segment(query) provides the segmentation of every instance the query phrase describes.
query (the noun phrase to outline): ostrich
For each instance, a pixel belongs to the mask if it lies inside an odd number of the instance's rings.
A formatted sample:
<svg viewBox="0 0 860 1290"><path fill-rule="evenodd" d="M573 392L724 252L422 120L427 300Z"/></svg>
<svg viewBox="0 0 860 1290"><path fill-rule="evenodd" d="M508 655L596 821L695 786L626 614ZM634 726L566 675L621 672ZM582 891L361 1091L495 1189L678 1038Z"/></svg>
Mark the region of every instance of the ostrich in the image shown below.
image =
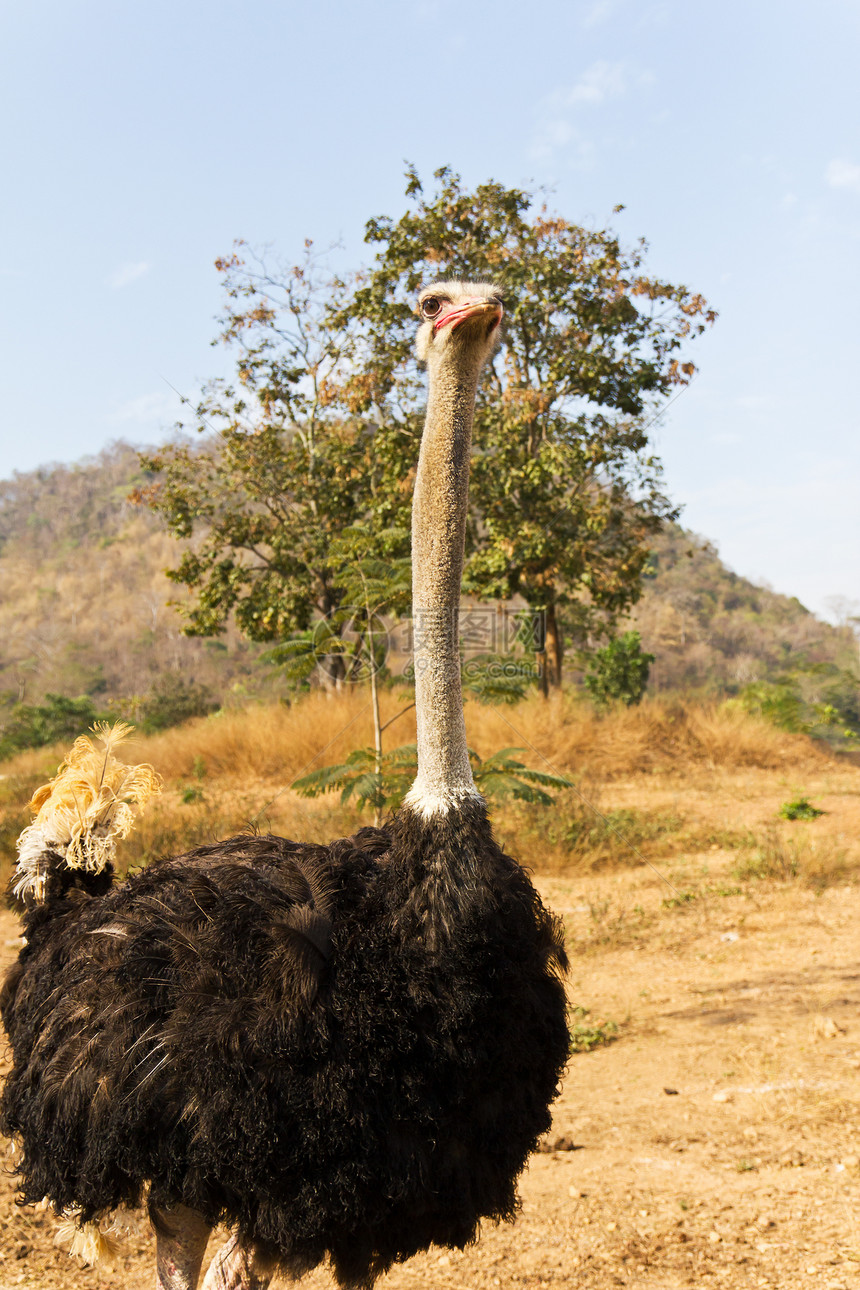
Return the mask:
<svg viewBox="0 0 860 1290"><path fill-rule="evenodd" d="M19 1143L20 1202L49 1201L81 1227L103 1224L118 1207L146 1203L156 1235L159 1290L195 1290L210 1230L223 1222L232 1233L206 1273L203 1290L264 1290L275 1273L295 1279L326 1259L343 1290L367 1290L390 1265L434 1244L460 1248L474 1240L481 1218L511 1220L517 1209L516 1181L543 1131L568 1053L560 924L544 907L522 867L499 848L469 766L460 683L457 620L464 549L472 420L479 373L498 343L503 306L495 285L448 281L432 284L420 294L417 354L429 372L429 393L413 503L413 600L418 769L415 785L387 824L323 846L245 834L154 864L119 885L111 881L107 809L70 843L59 842L49 791L20 855L17 885L26 902L25 945L2 990L2 1014L15 1059L0 1105L0 1127Z"/></svg>

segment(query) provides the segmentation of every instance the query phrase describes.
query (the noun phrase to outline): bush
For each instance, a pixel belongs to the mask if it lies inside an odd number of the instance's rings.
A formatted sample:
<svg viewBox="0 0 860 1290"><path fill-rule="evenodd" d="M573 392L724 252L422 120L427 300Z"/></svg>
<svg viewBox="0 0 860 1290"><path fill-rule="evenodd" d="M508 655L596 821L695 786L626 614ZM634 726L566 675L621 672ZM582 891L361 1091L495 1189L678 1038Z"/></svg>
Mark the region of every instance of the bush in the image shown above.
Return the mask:
<svg viewBox="0 0 860 1290"><path fill-rule="evenodd" d="M849 669L839 669L835 665L821 664L801 669L772 681L762 680L746 686L739 696L740 705L749 713L763 716L782 729L825 739L832 743L855 743L860 736L860 687L856 673Z"/></svg>
<svg viewBox="0 0 860 1290"><path fill-rule="evenodd" d="M140 705L138 724L143 733L154 733L180 724L193 717L206 715L218 709L219 705L206 685L190 680L171 672L160 676Z"/></svg>
<svg viewBox="0 0 860 1290"><path fill-rule="evenodd" d="M48 693L44 705L15 705L0 738L0 758L6 758L25 749L37 748L57 742L69 743L90 728L96 721L108 718L96 708L90 696L85 695L74 698Z"/></svg>
<svg viewBox="0 0 860 1290"><path fill-rule="evenodd" d="M808 821L813 820L826 813L823 810L812 805L805 796L783 804L779 810L780 817L787 820L797 820Z"/></svg>
<svg viewBox="0 0 860 1290"><path fill-rule="evenodd" d="M585 677L585 684L597 706L606 707L613 701L620 701L629 706L639 704L646 690L650 666L655 656L642 650L639 632L632 629L595 652L590 668Z"/></svg>

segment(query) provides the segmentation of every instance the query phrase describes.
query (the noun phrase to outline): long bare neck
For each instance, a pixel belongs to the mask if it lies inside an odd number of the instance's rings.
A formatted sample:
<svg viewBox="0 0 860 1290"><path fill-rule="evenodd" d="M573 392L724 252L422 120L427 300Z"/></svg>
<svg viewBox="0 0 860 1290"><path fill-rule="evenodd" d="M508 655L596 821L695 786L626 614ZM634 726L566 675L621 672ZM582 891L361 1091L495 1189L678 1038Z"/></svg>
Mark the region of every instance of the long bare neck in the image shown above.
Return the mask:
<svg viewBox="0 0 860 1290"><path fill-rule="evenodd" d="M413 564L413 623L418 751L418 775L405 801L425 818L443 814L467 800L480 800L473 779L468 756L461 690L458 621L467 511L472 422L480 363L469 366L445 358L431 370L426 423L421 445L413 502L412 556Z"/></svg>

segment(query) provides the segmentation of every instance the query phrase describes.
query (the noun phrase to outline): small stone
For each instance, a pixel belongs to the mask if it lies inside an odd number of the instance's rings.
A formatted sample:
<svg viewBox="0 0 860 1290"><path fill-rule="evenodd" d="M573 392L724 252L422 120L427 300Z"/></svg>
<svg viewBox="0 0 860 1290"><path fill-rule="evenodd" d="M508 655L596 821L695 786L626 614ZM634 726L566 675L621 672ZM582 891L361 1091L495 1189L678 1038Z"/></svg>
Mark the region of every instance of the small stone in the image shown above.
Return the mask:
<svg viewBox="0 0 860 1290"><path fill-rule="evenodd" d="M613 1221L606 1224L606 1230L611 1232L617 1230L617 1223Z"/></svg>
<svg viewBox="0 0 860 1290"><path fill-rule="evenodd" d="M714 1243L719 1243L722 1239L720 1235L715 1231L711 1231L708 1235L709 1242Z"/></svg>
<svg viewBox="0 0 860 1290"><path fill-rule="evenodd" d="M678 1095L678 1090L674 1088L668 1087L663 1088L664 1094L670 1096L674 1095Z"/></svg>
<svg viewBox="0 0 860 1290"><path fill-rule="evenodd" d="M563 1152L574 1151L579 1149L572 1136L568 1135L562 1135L556 1139L553 1149L558 1152Z"/></svg>
<svg viewBox="0 0 860 1290"><path fill-rule="evenodd" d="M713 1101L717 1103L729 1103L733 1101L733 1093L729 1090L721 1090L713 1095Z"/></svg>

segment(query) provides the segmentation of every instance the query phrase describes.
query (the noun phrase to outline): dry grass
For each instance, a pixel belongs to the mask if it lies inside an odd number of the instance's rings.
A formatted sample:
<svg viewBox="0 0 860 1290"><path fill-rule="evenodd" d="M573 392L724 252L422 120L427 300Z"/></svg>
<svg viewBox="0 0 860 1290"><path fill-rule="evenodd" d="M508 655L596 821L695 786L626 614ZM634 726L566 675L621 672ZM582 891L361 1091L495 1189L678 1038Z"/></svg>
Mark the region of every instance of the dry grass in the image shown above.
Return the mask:
<svg viewBox="0 0 860 1290"><path fill-rule="evenodd" d="M521 742L530 745L563 771L586 772L593 778L607 780L647 771L669 771L698 764L710 768L743 768L821 767L833 757L806 736L789 734L728 704L703 705L679 700L652 699L632 708L621 707L602 715L574 696L561 695L548 702L534 697L514 707L494 709L470 705L466 712L470 736L478 750Z"/></svg>
<svg viewBox="0 0 860 1290"><path fill-rule="evenodd" d="M593 779L606 780L646 771L671 769L692 764L726 768L759 767L764 769L822 767L833 757L806 736L789 734L728 705L703 706L679 701L650 700L635 708L620 708L600 716L586 703L571 696L559 696L547 702L536 696L510 707L496 708L467 704L467 727L471 744L482 757L503 746L521 746L532 751L536 766L545 758L563 772L586 773ZM318 690L290 707L280 704L254 706L193 721L160 734L138 739L139 757L151 761L168 778L193 775L196 758L204 762L208 774L246 781L253 778L289 782L311 765L337 761L354 748L373 742L369 696L362 688L331 695ZM415 742L414 711L408 711L389 731L390 746ZM406 706L401 692L383 694L383 720L387 720ZM46 761L43 752L20 755L21 768Z"/></svg>
<svg viewBox="0 0 860 1290"><path fill-rule="evenodd" d="M755 845L743 854L735 870L736 876L742 880L761 880L786 881L798 879L814 887L821 887L840 880L858 865L858 856L849 856L849 851L838 838L808 829L791 836L786 829L772 825L766 829Z"/></svg>
<svg viewBox="0 0 860 1290"><path fill-rule="evenodd" d="M574 780L578 790L562 794L551 808L506 806L494 813L499 833L513 853L529 859L536 870L561 872L640 863L641 859L706 848L709 842L735 848L751 841L748 831L734 840L695 803L663 808L651 786L659 779L689 778L691 772L784 771L799 775L823 774L839 763L805 736L790 735L732 708L653 700L600 715L571 696L558 696L547 702L536 696L517 705L498 709L471 703L466 708L470 743L482 757L502 747L523 747L526 761L539 770L550 766ZM343 760L350 751L373 742L369 695L354 688L337 695L316 692L291 705L256 705L195 720L157 735L134 738L129 750L132 759L151 762L166 780L166 795L149 810L123 853L123 865L137 865L246 828L269 829L304 840L351 832L362 819L354 810L341 809L336 795L311 803L289 791L290 782L311 769ZM0 769L0 867L8 873L14 858L14 839L27 819L23 809L33 789L54 773L67 748L57 746L19 754ZM414 710L402 714L386 735L389 746L415 742ZM824 847L819 856L803 855L803 870L839 868L839 857ZM406 707L402 692L382 695L383 720L389 720ZM636 801L630 801L629 782L643 785ZM788 871L748 876L792 877L790 858Z"/></svg>

